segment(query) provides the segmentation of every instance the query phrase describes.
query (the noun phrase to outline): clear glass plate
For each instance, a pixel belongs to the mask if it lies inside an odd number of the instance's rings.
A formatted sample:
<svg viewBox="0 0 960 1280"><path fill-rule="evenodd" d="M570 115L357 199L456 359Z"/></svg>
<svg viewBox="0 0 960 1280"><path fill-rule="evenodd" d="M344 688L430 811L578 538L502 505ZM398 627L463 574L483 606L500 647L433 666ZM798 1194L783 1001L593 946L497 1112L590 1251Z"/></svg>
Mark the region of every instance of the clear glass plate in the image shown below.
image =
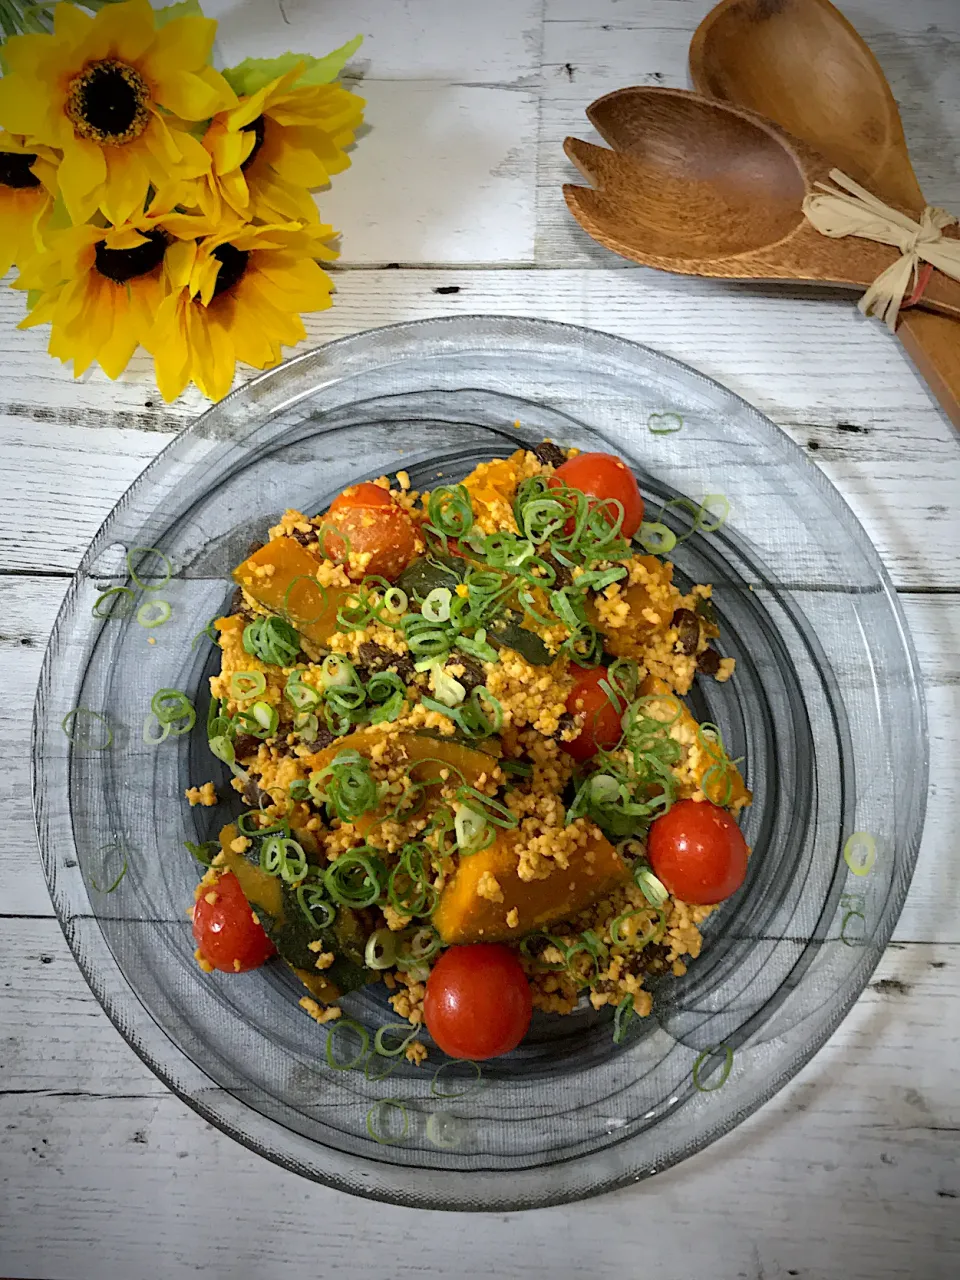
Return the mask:
<svg viewBox="0 0 960 1280"><path fill-rule="evenodd" d="M775 1093L824 1042L867 983L897 921L916 859L927 790L927 734L916 659L897 599L873 546L837 492L775 425L717 384L648 349L592 331L524 319L464 317L393 326L335 342L258 378L200 417L149 466L110 515L85 556L58 618L43 667L35 719L35 804L44 871L69 944L104 1010L146 1063L200 1114L259 1153L312 1178L361 1195L430 1208L503 1210L576 1200L661 1171L726 1132ZM706 923L704 951L685 976L660 981L651 1017L634 1021L624 1046L611 1042L611 1011L582 1007L570 1018L539 1015L521 1049L486 1066L481 1088L459 1099L431 1097L432 1067L401 1066L381 1083L326 1066L325 1033L297 1007L303 989L279 962L238 977L204 975L194 962L189 918L198 872L182 841L212 838L231 807L188 809L183 788L213 778L228 797L225 772L207 751L203 723L216 651L194 637L230 598L230 570L287 505L318 512L348 483L405 469L418 489L546 436L566 445L614 451L633 464L651 515L670 497L725 493L731 514L719 532L682 541L674 555L680 581L713 582L725 653L737 657L735 679L697 682L691 700L698 719L718 722L732 756L741 757L756 800L742 822L753 851L746 885ZM172 561L175 577L158 593L174 607L171 621L149 633L133 621L97 621L90 610L100 590L126 581L125 554L133 546L159 546ZM196 697L200 721L193 734L150 748L140 736L152 695L164 685ZM68 741L60 721L78 705L106 713L114 731L113 745L100 751ZM405 1102L409 1132L393 1146L374 1143L365 1124L371 1104L387 1097ZM345 1011L371 1029L395 1018L380 985L344 999ZM877 846L872 869L848 865L842 850L854 831L868 831ZM439 1111L458 1117L458 1144L441 1150L428 1139L428 1116ZM647 421L663 411L683 415L681 431L654 435Z"/></svg>

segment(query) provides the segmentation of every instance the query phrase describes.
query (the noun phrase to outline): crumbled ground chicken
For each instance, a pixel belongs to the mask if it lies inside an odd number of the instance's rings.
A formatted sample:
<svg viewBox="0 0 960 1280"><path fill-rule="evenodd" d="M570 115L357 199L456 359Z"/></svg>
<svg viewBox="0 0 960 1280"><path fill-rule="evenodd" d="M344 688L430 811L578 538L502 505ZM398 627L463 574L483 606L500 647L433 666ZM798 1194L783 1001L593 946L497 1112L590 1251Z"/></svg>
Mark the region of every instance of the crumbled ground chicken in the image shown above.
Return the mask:
<svg viewBox="0 0 960 1280"><path fill-rule="evenodd" d="M315 1000L309 997L302 997L299 1002L299 1007L318 1023L322 1025L339 1019L342 1015L342 1011L339 1005L322 1006Z"/></svg>
<svg viewBox="0 0 960 1280"><path fill-rule="evenodd" d="M191 807L198 805L209 807L215 806L218 802L218 798L215 785L211 780L198 787L191 787L186 790L185 795Z"/></svg>

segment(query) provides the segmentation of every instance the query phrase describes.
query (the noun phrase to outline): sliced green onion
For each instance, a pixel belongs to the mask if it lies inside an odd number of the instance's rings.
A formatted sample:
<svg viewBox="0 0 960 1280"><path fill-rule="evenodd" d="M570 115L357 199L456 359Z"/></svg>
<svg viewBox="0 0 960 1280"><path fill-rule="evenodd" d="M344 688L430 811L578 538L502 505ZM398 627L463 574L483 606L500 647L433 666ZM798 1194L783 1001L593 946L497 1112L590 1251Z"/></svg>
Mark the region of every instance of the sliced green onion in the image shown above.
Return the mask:
<svg viewBox="0 0 960 1280"><path fill-rule="evenodd" d="M679 413L669 412L653 413L649 416L647 425L651 435L670 434L680 431L684 424L684 419Z"/></svg>
<svg viewBox="0 0 960 1280"><path fill-rule="evenodd" d="M367 968L375 970L380 970L390 968L396 960L398 944L396 935L386 928L382 928L373 932L369 937L366 944L364 956L364 961Z"/></svg>
<svg viewBox="0 0 960 1280"><path fill-rule="evenodd" d="M651 925L648 931L639 938L635 935L631 937L622 935L622 926L629 920L638 916L645 916L649 913L646 907L633 908L620 914L610 925L611 941L613 945L634 947L639 950L661 937L665 928L665 917L663 911L659 912L660 920L656 923Z"/></svg>
<svg viewBox="0 0 960 1280"><path fill-rule="evenodd" d="M708 1049L701 1053L693 1065L692 1076L695 1087L701 1092L713 1092L719 1090L726 1083L732 1068L734 1057L734 1052L731 1046L720 1045ZM714 1084L706 1085L701 1082L701 1069L715 1053L723 1049L725 1056L718 1080Z"/></svg>
<svg viewBox="0 0 960 1280"><path fill-rule="evenodd" d="M479 1088L482 1078L482 1072L478 1063L471 1060L452 1060L441 1064L436 1071L432 1079L430 1092L432 1096L445 1099L460 1098L468 1096L473 1093ZM470 1067L475 1074L473 1079L466 1082L463 1088L444 1089L440 1088L441 1077L448 1071L456 1070L461 1067Z"/></svg>
<svg viewBox="0 0 960 1280"><path fill-rule="evenodd" d="M302 670L294 670L289 675L284 690L284 695L297 711L310 711L321 703L321 694L317 690L302 680Z"/></svg>
<svg viewBox="0 0 960 1280"><path fill-rule="evenodd" d="M418 1037L420 1033L420 1027L411 1027L409 1023L395 1023L382 1026L376 1032L374 1038L374 1050L383 1057L400 1057L406 1050ZM402 1033L400 1041L392 1047L386 1047L386 1036L394 1035L398 1032Z"/></svg>
<svg viewBox="0 0 960 1280"><path fill-rule="evenodd" d="M464 485L458 484L453 486L440 486L432 491L428 500L427 509L430 522L441 535L459 538L468 533L473 526L474 517L469 493Z"/></svg>
<svg viewBox="0 0 960 1280"><path fill-rule="evenodd" d="M230 681L230 695L234 700L247 699L258 696L266 690L266 679L262 672L248 671L239 671L231 674Z"/></svg>
<svg viewBox="0 0 960 1280"><path fill-rule="evenodd" d="M384 1058L379 1054L371 1053L364 1066L364 1078L370 1082L380 1082L390 1076L401 1064L401 1060L394 1058Z"/></svg>
<svg viewBox="0 0 960 1280"><path fill-rule="evenodd" d="M435 1147L442 1150L454 1150L462 1144L466 1127L464 1121L448 1112L434 1112L427 1115L425 1127L425 1135L428 1141Z"/></svg>
<svg viewBox="0 0 960 1280"><path fill-rule="evenodd" d="M649 903L655 907L660 907L667 901L669 894L667 889L648 867L638 864L634 869L634 879L637 886L641 891Z"/></svg>
<svg viewBox="0 0 960 1280"><path fill-rule="evenodd" d="M383 867L371 846L363 846L343 853L324 870L323 877L328 895L338 904L349 907L360 908L373 905L382 895L384 874Z"/></svg>
<svg viewBox="0 0 960 1280"><path fill-rule="evenodd" d="M529 763L517 760L505 759L501 759L499 763L503 772L516 776L527 778L533 776L533 765Z"/></svg>
<svg viewBox="0 0 960 1280"><path fill-rule="evenodd" d="M627 994L617 1005L614 1021L613 1042L618 1045L622 1044L625 1039L629 1025L635 1015L633 994Z"/></svg>
<svg viewBox="0 0 960 1280"><path fill-rule="evenodd" d="M859 877L866 876L875 864L876 858L876 842L873 836L866 832L855 832L847 840L844 846L843 855L848 866L853 873Z"/></svg>
<svg viewBox="0 0 960 1280"><path fill-rule="evenodd" d="M172 615L172 609L169 603L163 600L157 600L144 602L136 612L136 621L143 627L149 629L164 624Z"/></svg>
<svg viewBox="0 0 960 1280"><path fill-rule="evenodd" d="M324 887L316 883L305 883L298 886L296 890L296 897L302 912L309 923L320 929L330 928L336 917L336 908L326 899Z"/></svg>
<svg viewBox="0 0 960 1280"><path fill-rule="evenodd" d="M470 805L484 816L487 821L503 828L515 828L518 824L518 816L504 804L494 798L485 795L472 787L464 785L457 789L456 798L465 804Z"/></svg>
<svg viewBox="0 0 960 1280"><path fill-rule="evenodd" d="M524 937L520 943L520 951L523 956L537 965L542 971L557 972L564 970L567 966L568 947L561 939L542 931L536 931ZM542 957L542 952L548 947L552 947L559 951L561 958L560 962L545 961ZM544 944L539 951L535 952L533 948L535 944Z"/></svg>
<svg viewBox="0 0 960 1280"><path fill-rule="evenodd" d="M361 1065L369 1052L370 1040L368 1032L356 1022L348 1019L342 1019L333 1023L328 1032L326 1044L326 1061L333 1070L349 1071ZM335 1041L338 1035L342 1038L344 1033L354 1034L360 1039L360 1047L355 1056L348 1060L338 1058L335 1054Z"/></svg>
<svg viewBox="0 0 960 1280"><path fill-rule="evenodd" d="M866 936L866 919L864 914L857 910L848 910L842 918L840 934L840 940L846 945L852 947L862 945ZM849 936L847 932L847 928L849 921L855 918L859 918L863 923L863 931L860 935Z"/></svg>
<svg viewBox="0 0 960 1280"><path fill-rule="evenodd" d="M129 587L115 586L107 589L100 594L92 607L92 613L94 617L106 620L128 616L131 611L134 597L134 593ZM110 602L105 610L101 609L102 604Z"/></svg>
<svg viewBox="0 0 960 1280"><path fill-rule="evenodd" d="M122 865L120 870L116 877L109 886L102 889L91 875L91 885L98 893L107 894L111 894L116 890L123 879L128 869L128 862L125 853L122 859ZM123 852L114 845L109 845L102 846L98 853L106 855L111 852ZM104 865L106 860L104 857Z"/></svg>
<svg viewBox="0 0 960 1280"><path fill-rule="evenodd" d="M153 695L151 702L151 714L162 727L164 731L158 739L148 736L149 716L145 722L143 734L144 742L163 741L170 733L174 736L182 736L191 731L196 722L196 712L192 703L183 692L174 689L162 688Z"/></svg>
<svg viewBox="0 0 960 1280"><path fill-rule="evenodd" d="M646 552L657 555L669 554L677 545L677 536L669 527L660 522L643 522L637 535L637 539Z"/></svg>
<svg viewBox="0 0 960 1280"><path fill-rule="evenodd" d="M137 586L146 591L160 590L170 579L172 575L172 565L167 556L156 548L150 547L134 546L127 552L126 561L130 576ZM160 581L155 583L147 583L139 575L143 560L150 555L158 557L162 563L164 575Z"/></svg>
<svg viewBox="0 0 960 1280"><path fill-rule="evenodd" d="M347 750L339 752L325 768L310 775L309 788L311 798L326 805L329 813L333 814L342 821L352 822L361 815L376 807L380 800L380 790L370 773L370 762L355 751Z"/></svg>
<svg viewBox="0 0 960 1280"><path fill-rule="evenodd" d="M483 814L468 806L462 804L455 807L454 828L458 847L461 854L468 855L477 853L493 844L496 838L495 831Z"/></svg>
<svg viewBox="0 0 960 1280"><path fill-rule="evenodd" d="M218 637L216 629L214 625L219 615L215 615L207 624L204 628L195 635L191 643L191 650L195 647L197 642L202 637L206 637L212 644L218 644Z"/></svg>
<svg viewBox="0 0 960 1280"><path fill-rule="evenodd" d="M430 591L421 604L421 615L432 623L442 623L450 620L450 609L452 594L449 588L437 587Z"/></svg>
<svg viewBox="0 0 960 1280"><path fill-rule="evenodd" d="M418 927L412 935L409 942L409 953L415 961L424 961L431 958L440 950L443 944L438 932L430 925Z"/></svg>
<svg viewBox="0 0 960 1280"><path fill-rule="evenodd" d="M77 747L98 751L109 748L113 741L113 731L106 716L98 712L82 707L78 707L64 715L60 726L70 742ZM102 726L99 735L102 741L94 741L91 736L94 725Z"/></svg>
<svg viewBox="0 0 960 1280"><path fill-rule="evenodd" d="M701 512L711 514L714 519L709 523L701 517L699 527L701 532L707 534L715 532L723 525L729 516L730 508L730 502L724 494L709 494L704 497L701 507Z"/></svg>
<svg viewBox="0 0 960 1280"><path fill-rule="evenodd" d="M259 617L243 628L243 649L267 664L280 667L289 666L296 658L300 651L300 640L296 631L289 623L274 615Z"/></svg>
<svg viewBox="0 0 960 1280"><path fill-rule="evenodd" d="M366 1128L371 1138L380 1145L394 1145L405 1140L409 1131L409 1118L405 1104L397 1099L382 1099L372 1106L366 1115ZM403 1125L402 1131L398 1134L389 1133L389 1114L392 1109L402 1115Z"/></svg>
<svg viewBox="0 0 960 1280"><path fill-rule="evenodd" d="M292 838L278 835L272 835L265 838L261 847L260 860L261 869L270 875L277 876L287 883L292 884L300 882L307 873L307 860L305 852L299 842Z"/></svg>
<svg viewBox="0 0 960 1280"><path fill-rule="evenodd" d="M479 628L472 638L461 635L456 637L454 641L455 647L461 650L469 656L484 662L496 662L499 658L497 651L486 642L486 628Z"/></svg>

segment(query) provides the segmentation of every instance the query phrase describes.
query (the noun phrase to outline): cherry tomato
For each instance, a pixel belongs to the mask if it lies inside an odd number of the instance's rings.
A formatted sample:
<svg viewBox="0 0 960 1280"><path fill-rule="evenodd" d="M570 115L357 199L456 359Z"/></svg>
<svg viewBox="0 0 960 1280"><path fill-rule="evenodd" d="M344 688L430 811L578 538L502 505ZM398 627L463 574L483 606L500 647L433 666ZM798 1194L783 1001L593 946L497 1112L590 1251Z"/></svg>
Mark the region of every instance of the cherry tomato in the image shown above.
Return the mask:
<svg viewBox="0 0 960 1280"><path fill-rule="evenodd" d="M527 978L515 953L505 946L494 944L476 944L451 947L442 954L430 973L426 986L424 1013L427 1028L438 1046L451 1057L478 1061L507 1053L516 1047L526 1034L532 1015L532 998Z"/></svg>
<svg viewBox="0 0 960 1280"><path fill-rule="evenodd" d="M206 892L216 899L211 903L204 894L196 902L193 918L193 934L201 954L215 969L225 972L243 972L260 966L275 953L274 946L256 919L235 875L231 871L219 878L214 887Z"/></svg>
<svg viewBox="0 0 960 1280"><path fill-rule="evenodd" d="M688 799L674 803L667 813L651 824L648 841L648 856L654 873L671 893L686 903L697 905L710 905L725 900L738 890L746 877L748 849L740 828L728 812L709 802L698 802Z"/></svg>
<svg viewBox="0 0 960 1280"><path fill-rule="evenodd" d="M566 486L602 500L616 500L622 505L624 514L621 530L624 537L631 538L640 527L644 513L644 504L635 478L625 463L614 455L602 453L585 453L574 457L558 467L548 483L550 487Z"/></svg>
<svg viewBox="0 0 960 1280"><path fill-rule="evenodd" d="M579 762L589 760L602 748L609 749L615 747L622 735L621 716L600 683L608 677L607 667L582 670L566 701L566 711L572 715L586 714L583 726L578 736L571 741L560 741L561 748Z"/></svg>
<svg viewBox="0 0 960 1280"><path fill-rule="evenodd" d="M414 524L408 513L400 507L386 490L372 483L364 482L347 489L333 501L326 518L326 524L338 532L326 531L323 541L325 554L335 561L345 563L349 553L369 554L370 558L362 569L347 568L350 576L358 580L366 575L378 575L393 581L409 563L417 550L417 538Z"/></svg>

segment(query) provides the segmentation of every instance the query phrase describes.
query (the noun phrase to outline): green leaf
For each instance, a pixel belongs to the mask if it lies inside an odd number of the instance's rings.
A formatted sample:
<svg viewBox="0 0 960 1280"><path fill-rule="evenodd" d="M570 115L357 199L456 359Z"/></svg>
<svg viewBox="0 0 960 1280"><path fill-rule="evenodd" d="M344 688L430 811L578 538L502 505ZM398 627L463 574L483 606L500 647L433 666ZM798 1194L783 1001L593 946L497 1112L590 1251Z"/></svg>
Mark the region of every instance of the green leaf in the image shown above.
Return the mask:
<svg viewBox="0 0 960 1280"><path fill-rule="evenodd" d="M167 6L156 11L154 15L155 25L158 30L170 22L183 17L203 17L204 15L198 0L180 0L180 2Z"/></svg>
<svg viewBox="0 0 960 1280"><path fill-rule="evenodd" d="M39 289L29 289L26 294L26 300L28 312L32 310L42 296L42 291Z"/></svg>
<svg viewBox="0 0 960 1280"><path fill-rule="evenodd" d="M296 82L297 86L326 84L336 79L348 61L359 48L363 38L361 34L320 59L306 54L287 53L271 59L251 58L246 59L235 67L222 70L223 76L238 95L252 95L267 84L290 71L299 63L306 63L306 69Z"/></svg>

